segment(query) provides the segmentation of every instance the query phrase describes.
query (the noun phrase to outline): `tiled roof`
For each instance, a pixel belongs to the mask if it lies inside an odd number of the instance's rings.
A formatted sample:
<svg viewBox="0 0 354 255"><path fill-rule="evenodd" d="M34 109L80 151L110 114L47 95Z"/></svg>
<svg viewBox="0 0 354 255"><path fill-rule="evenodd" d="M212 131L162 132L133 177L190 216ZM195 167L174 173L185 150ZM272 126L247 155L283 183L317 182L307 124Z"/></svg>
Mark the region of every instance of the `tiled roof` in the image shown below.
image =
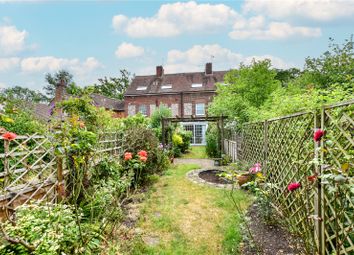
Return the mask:
<svg viewBox="0 0 354 255"><path fill-rule="evenodd" d="M99 107L103 107L107 109L118 111L124 111L124 101L122 100L114 99L103 96L99 94L92 94L91 97L93 100L95 105Z"/></svg>
<svg viewBox="0 0 354 255"><path fill-rule="evenodd" d="M140 76L136 76L126 91L125 96L135 95L156 94L163 94L183 92L207 91L211 91L216 90L215 83L219 82L223 82L223 77L229 71L214 71L212 75L207 75L203 72L184 73L170 74L164 74L160 78L155 75ZM164 85L172 85L172 88L165 88L167 89L160 88ZM146 90L138 90L137 91L138 87L146 87ZM202 86L198 86L192 87L192 84L202 84Z"/></svg>

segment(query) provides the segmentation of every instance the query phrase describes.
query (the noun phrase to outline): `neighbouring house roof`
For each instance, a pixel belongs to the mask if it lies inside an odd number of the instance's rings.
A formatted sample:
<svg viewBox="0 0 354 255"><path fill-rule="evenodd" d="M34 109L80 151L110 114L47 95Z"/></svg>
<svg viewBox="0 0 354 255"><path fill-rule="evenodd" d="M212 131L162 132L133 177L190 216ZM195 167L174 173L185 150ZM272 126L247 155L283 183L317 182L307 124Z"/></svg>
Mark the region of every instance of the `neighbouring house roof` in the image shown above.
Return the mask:
<svg viewBox="0 0 354 255"><path fill-rule="evenodd" d="M170 74L165 74L160 77L155 76L157 75L136 76L132 81L125 94L125 96L134 96L154 94L170 94L182 92L214 91L216 90L215 83L219 82L223 82L224 76L228 71L215 71L211 74L206 75L205 72L182 73Z"/></svg>
<svg viewBox="0 0 354 255"><path fill-rule="evenodd" d="M124 111L124 101L122 100L114 99L110 98L97 94L92 94L91 97L95 106L100 107L114 111ZM42 120L47 121L50 119L51 115L51 108L50 104L36 103L28 103L24 104L27 105L31 109L33 113L37 118ZM71 95L65 94L65 99L68 99Z"/></svg>
<svg viewBox="0 0 354 255"><path fill-rule="evenodd" d="M103 107L114 111L124 111L124 101L122 100L115 99L106 97L102 95L98 94L92 94L91 97L93 100L95 105L99 107Z"/></svg>

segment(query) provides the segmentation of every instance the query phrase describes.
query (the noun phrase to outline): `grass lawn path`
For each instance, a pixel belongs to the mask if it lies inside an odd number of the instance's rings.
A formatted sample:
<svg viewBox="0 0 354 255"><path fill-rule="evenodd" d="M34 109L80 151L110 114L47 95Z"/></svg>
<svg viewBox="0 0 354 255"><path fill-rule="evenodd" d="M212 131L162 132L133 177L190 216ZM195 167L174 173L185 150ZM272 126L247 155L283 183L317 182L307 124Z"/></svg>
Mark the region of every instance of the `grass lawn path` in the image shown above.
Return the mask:
<svg viewBox="0 0 354 255"><path fill-rule="evenodd" d="M193 254L197 255L208 254L238 254L238 245L241 239L239 224L240 219L236 213L228 196L229 191L198 185L193 183L186 178L186 173L191 170L200 168L210 164L211 161L205 159L195 160L181 159L176 162L154 185L148 195L141 208L141 215L140 220L136 226L141 229L141 240L135 243L129 254ZM245 209L249 201L246 195L240 191L235 191L234 196L241 201Z"/></svg>

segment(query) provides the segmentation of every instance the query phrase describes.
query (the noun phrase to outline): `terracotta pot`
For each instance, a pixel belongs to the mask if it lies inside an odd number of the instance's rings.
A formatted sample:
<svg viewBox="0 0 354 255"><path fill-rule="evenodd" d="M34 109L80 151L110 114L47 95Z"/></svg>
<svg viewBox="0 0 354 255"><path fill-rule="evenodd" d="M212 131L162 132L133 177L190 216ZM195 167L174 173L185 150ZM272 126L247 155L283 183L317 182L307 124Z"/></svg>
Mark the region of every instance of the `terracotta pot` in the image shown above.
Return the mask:
<svg viewBox="0 0 354 255"><path fill-rule="evenodd" d="M243 174L239 176L237 176L238 183L240 187L241 186L246 183L250 181L251 180L251 176L248 174Z"/></svg>

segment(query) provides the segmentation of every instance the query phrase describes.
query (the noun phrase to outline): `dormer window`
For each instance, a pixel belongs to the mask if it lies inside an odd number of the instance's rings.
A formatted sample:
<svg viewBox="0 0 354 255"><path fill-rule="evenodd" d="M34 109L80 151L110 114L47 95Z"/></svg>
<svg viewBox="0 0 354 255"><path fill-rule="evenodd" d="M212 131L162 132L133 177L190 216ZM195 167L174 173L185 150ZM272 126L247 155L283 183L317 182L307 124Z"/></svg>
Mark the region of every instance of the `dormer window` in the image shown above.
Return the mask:
<svg viewBox="0 0 354 255"><path fill-rule="evenodd" d="M147 86L138 86L136 90L138 91L142 91L147 89Z"/></svg>
<svg viewBox="0 0 354 255"><path fill-rule="evenodd" d="M194 88L202 87L204 85L201 83L193 83L191 87Z"/></svg>
<svg viewBox="0 0 354 255"><path fill-rule="evenodd" d="M166 85L162 85L161 88L162 89L172 89L172 84L164 84Z"/></svg>

